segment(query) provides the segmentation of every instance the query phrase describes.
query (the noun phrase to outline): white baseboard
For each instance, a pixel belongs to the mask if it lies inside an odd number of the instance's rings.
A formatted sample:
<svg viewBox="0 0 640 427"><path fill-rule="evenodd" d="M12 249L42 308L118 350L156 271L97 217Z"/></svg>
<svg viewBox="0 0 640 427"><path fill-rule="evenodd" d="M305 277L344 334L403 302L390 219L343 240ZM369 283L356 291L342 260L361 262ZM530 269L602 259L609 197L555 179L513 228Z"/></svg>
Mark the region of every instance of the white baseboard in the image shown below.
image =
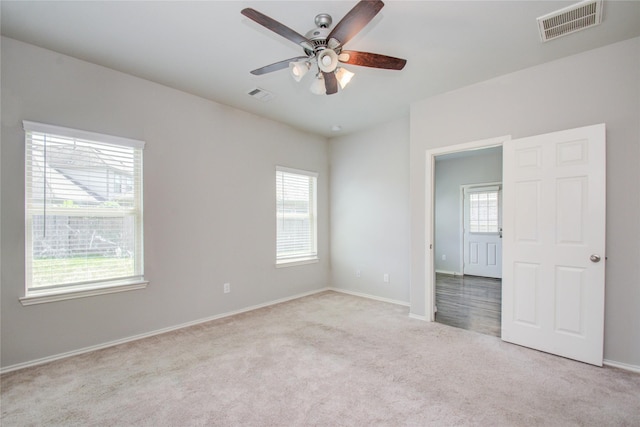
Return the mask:
<svg viewBox="0 0 640 427"><path fill-rule="evenodd" d="M330 287L326 289L328 290L360 297L366 298L383 302L390 303L407 307L409 307L411 303L406 302L368 294L347 290L339 288Z"/></svg>
<svg viewBox="0 0 640 427"><path fill-rule="evenodd" d="M637 373L640 373L640 366L628 364L620 362L604 359L603 361L603 365L617 368Z"/></svg>
<svg viewBox="0 0 640 427"><path fill-rule="evenodd" d="M441 270L436 269L435 272L437 273L449 275L454 276L461 276L464 275L460 272L451 271Z"/></svg>
<svg viewBox="0 0 640 427"><path fill-rule="evenodd" d="M409 313L409 317L413 319L424 321L431 321L425 316L419 315L411 313Z"/></svg>
<svg viewBox="0 0 640 427"><path fill-rule="evenodd" d="M343 289L330 287L328 290L360 297L371 299L403 306L410 307L410 304L411 303L377 296ZM429 321L426 316L417 315L412 313L408 313L410 318L424 321Z"/></svg>
<svg viewBox="0 0 640 427"><path fill-rule="evenodd" d="M256 305L233 311L224 313L193 321L128 337L104 343L46 357L9 366L0 369L0 374L40 365L54 361L87 353L130 342L162 334L207 322L255 310L266 307L301 298L330 290L331 289L326 287L320 289Z"/></svg>

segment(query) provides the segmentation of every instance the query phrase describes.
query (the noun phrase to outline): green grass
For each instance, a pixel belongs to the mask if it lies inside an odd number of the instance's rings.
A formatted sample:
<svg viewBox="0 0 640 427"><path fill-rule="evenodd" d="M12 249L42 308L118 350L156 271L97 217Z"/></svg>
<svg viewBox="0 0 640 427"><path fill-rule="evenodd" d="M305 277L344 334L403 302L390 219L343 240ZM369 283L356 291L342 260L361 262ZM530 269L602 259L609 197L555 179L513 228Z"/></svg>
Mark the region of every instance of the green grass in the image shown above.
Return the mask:
<svg viewBox="0 0 640 427"><path fill-rule="evenodd" d="M88 257L75 257L71 258L50 258L33 260L32 268L33 276L31 287L35 288L40 287L91 281L131 276L134 274L134 260L129 258Z"/></svg>

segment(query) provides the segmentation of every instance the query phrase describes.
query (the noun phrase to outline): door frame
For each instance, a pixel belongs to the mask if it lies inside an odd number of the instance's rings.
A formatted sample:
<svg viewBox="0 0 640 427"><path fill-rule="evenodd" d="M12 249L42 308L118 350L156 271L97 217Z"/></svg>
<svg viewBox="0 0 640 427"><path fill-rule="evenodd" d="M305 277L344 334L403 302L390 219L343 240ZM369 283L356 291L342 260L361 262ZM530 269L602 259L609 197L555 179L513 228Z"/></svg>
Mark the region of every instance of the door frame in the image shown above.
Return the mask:
<svg viewBox="0 0 640 427"><path fill-rule="evenodd" d="M426 151L425 192L426 190L425 205L425 233L426 251L425 274L425 319L432 322L435 321L435 255L434 251L435 237L435 161L437 156L466 151L474 151L493 147L502 146L505 141L511 140L511 135L504 135L504 136L474 141L455 145L432 149Z"/></svg>

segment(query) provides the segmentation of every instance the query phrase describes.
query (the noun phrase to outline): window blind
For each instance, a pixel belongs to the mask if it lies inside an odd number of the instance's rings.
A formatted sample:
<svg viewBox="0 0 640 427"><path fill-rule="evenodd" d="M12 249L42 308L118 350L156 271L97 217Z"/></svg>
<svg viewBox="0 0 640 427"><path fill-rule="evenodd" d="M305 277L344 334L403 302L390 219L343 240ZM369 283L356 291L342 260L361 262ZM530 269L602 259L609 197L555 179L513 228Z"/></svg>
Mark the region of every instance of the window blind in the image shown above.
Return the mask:
<svg viewBox="0 0 640 427"><path fill-rule="evenodd" d="M287 262L317 257L317 250L316 235L317 231L316 216L316 185L317 177L315 173L278 167L276 171L277 243L276 257L278 262Z"/></svg>
<svg viewBox="0 0 640 427"><path fill-rule="evenodd" d="M143 275L142 160L144 142L24 121L26 153L25 159L26 243L26 294L45 290L85 288L108 285L119 281L140 279Z"/></svg>

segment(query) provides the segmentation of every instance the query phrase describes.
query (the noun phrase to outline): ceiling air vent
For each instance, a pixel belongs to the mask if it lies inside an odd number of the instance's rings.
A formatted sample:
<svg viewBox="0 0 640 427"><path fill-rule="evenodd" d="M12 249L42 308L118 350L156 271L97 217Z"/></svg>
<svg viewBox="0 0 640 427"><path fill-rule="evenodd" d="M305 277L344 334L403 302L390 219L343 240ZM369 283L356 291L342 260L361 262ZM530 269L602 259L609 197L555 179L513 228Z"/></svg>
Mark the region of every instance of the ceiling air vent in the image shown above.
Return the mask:
<svg viewBox="0 0 640 427"><path fill-rule="evenodd" d="M537 18L538 25L542 42L548 41L560 37L600 24L602 20L602 0L587 0L546 15Z"/></svg>
<svg viewBox="0 0 640 427"><path fill-rule="evenodd" d="M265 102L272 100L275 97L272 93L260 88L255 88L246 93L258 100Z"/></svg>

